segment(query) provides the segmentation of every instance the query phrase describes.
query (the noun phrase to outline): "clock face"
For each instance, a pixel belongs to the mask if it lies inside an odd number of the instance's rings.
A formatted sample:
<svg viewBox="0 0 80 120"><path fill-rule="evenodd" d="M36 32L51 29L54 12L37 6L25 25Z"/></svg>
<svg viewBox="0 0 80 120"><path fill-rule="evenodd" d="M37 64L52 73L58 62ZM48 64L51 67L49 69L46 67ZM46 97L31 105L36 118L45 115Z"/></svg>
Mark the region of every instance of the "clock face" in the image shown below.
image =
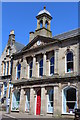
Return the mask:
<svg viewBox="0 0 80 120"><path fill-rule="evenodd" d="M37 41L37 45L40 45L41 43L41 41Z"/></svg>

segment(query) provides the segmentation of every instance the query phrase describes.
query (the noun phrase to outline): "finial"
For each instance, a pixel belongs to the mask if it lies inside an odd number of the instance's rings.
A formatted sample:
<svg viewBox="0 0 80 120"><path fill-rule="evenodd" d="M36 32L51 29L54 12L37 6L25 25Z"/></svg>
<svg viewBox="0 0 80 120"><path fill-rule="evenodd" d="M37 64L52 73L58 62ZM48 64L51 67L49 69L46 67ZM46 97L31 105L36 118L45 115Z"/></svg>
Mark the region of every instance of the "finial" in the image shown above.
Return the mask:
<svg viewBox="0 0 80 120"><path fill-rule="evenodd" d="M44 6L44 9L46 9L46 6Z"/></svg>

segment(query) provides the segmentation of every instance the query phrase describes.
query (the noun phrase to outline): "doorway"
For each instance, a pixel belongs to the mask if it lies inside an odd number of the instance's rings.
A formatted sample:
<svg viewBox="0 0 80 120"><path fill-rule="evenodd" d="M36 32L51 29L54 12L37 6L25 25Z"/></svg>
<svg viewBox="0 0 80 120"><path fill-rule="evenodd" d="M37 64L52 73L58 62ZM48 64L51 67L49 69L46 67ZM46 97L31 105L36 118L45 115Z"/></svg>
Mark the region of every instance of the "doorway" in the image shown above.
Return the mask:
<svg viewBox="0 0 80 120"><path fill-rule="evenodd" d="M36 107L36 115L40 115L41 107L41 90L40 88L37 92L37 96Z"/></svg>

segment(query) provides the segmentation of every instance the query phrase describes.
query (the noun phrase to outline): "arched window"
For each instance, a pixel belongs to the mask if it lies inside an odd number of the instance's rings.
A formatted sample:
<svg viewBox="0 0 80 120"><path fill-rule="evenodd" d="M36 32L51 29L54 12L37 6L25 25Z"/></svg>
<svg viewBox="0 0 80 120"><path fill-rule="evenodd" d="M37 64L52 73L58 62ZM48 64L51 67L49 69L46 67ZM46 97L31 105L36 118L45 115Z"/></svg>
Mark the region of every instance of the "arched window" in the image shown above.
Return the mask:
<svg viewBox="0 0 80 120"><path fill-rule="evenodd" d="M72 72L73 70L73 53L72 52L68 52L66 56L66 64L67 72Z"/></svg>
<svg viewBox="0 0 80 120"><path fill-rule="evenodd" d="M75 109L76 107L77 109L77 98L76 89L72 87L68 87L64 89L63 90L63 96L62 94L63 100L63 113L73 113Z"/></svg>
<svg viewBox="0 0 80 120"><path fill-rule="evenodd" d="M47 30L48 26L48 21L46 21L45 23L45 27Z"/></svg>
<svg viewBox="0 0 80 120"><path fill-rule="evenodd" d="M29 76L31 79L32 75L32 74L33 62L30 62L29 67Z"/></svg>
<svg viewBox="0 0 80 120"><path fill-rule="evenodd" d="M43 26L43 20L41 20L40 23L40 28L44 27Z"/></svg>
<svg viewBox="0 0 80 120"><path fill-rule="evenodd" d="M43 59L41 59L39 63L39 76L43 76Z"/></svg>
<svg viewBox="0 0 80 120"><path fill-rule="evenodd" d="M54 57L51 57L50 62L50 75L53 74L54 74Z"/></svg>
<svg viewBox="0 0 80 120"><path fill-rule="evenodd" d="M18 64L17 67L17 79L20 79L20 75L21 69L21 64Z"/></svg>

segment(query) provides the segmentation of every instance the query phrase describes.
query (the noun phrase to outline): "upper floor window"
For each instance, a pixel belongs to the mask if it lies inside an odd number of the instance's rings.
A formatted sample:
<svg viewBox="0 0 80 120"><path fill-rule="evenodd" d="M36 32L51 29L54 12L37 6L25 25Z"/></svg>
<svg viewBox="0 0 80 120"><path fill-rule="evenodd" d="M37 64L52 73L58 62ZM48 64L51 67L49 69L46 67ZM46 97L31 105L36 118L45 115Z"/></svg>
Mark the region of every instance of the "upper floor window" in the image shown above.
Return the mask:
<svg viewBox="0 0 80 120"><path fill-rule="evenodd" d="M12 61L11 59L10 66L10 76L12 73Z"/></svg>
<svg viewBox="0 0 80 120"><path fill-rule="evenodd" d="M39 76L43 76L43 59L41 59L39 63Z"/></svg>
<svg viewBox="0 0 80 120"><path fill-rule="evenodd" d="M29 76L31 79L32 75L32 74L33 62L30 62L29 67Z"/></svg>
<svg viewBox="0 0 80 120"><path fill-rule="evenodd" d="M54 74L54 58L53 56L50 60L50 75L53 74Z"/></svg>
<svg viewBox="0 0 80 120"><path fill-rule="evenodd" d="M21 64L18 64L17 67L17 79L20 79L20 75L21 69Z"/></svg>
<svg viewBox="0 0 80 120"><path fill-rule="evenodd" d="M7 55L10 55L10 46L7 50Z"/></svg>
<svg viewBox="0 0 80 120"><path fill-rule="evenodd" d="M68 52L66 56L66 60L67 72L72 72L73 70L73 53L72 52Z"/></svg>
<svg viewBox="0 0 80 120"><path fill-rule="evenodd" d="M4 63L3 71L3 75L5 75L6 65L5 61Z"/></svg>
<svg viewBox="0 0 80 120"><path fill-rule="evenodd" d="M8 76L9 70L9 60L7 63L7 69L6 73Z"/></svg>

